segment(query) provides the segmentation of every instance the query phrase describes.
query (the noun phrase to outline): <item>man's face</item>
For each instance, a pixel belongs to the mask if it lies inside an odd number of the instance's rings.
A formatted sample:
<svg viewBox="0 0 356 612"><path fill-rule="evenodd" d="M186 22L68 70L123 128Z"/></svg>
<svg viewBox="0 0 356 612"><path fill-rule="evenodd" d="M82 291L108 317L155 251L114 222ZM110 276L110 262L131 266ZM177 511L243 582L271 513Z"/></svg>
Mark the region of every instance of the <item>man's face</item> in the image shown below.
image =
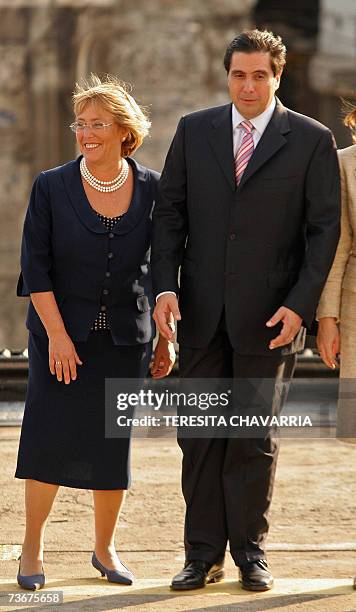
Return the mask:
<svg viewBox="0 0 356 612"><path fill-rule="evenodd" d="M256 52L250 53L238 52L234 52L231 59L230 69L228 75L228 84L230 96L235 106L242 116L247 119L251 119L261 114L269 106L278 87L280 82L281 72L275 76L272 70L270 56L269 52Z"/></svg>

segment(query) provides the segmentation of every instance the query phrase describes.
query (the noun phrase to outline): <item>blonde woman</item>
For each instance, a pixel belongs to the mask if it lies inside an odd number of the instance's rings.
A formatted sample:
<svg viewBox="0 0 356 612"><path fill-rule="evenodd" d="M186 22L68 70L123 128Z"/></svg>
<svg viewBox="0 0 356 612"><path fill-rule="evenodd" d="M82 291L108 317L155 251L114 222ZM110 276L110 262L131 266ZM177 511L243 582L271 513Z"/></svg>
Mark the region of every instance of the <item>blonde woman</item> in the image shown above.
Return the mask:
<svg viewBox="0 0 356 612"><path fill-rule="evenodd" d="M356 144L338 152L341 173L342 201L341 234L336 256L321 298L318 310L319 327L317 341L320 354L325 364L332 368L336 368L336 356L340 353L340 395L338 404L337 425L337 437L342 441L356 444ZM351 107L344 120L345 124L352 130L355 143L356 119L356 107ZM356 577L353 584L356 589Z"/></svg>
<svg viewBox="0 0 356 612"><path fill-rule="evenodd" d="M342 200L341 235L334 262L320 300L317 315L319 322L319 327L317 343L322 358L327 367L336 368L336 357L340 352L340 377L344 381L344 388L348 387L351 393L356 380L356 144L338 152L341 176ZM338 437L356 443L356 401L345 397L340 397L338 408ZM354 133L356 129L356 108L352 108L344 119L345 123Z"/></svg>
<svg viewBox="0 0 356 612"><path fill-rule="evenodd" d="M43 555L45 525L59 486L65 486L93 490L95 517L95 543L91 564L110 581L130 585L134 576L120 561L114 546L115 530L125 491L130 484L129 439L106 439L104 427L104 378L118 377L131 378L144 377L148 370L155 331L151 315L153 304L149 259L152 209L155 201L158 173L143 167L131 157L149 132L150 122L123 84L109 76L103 82L93 74L88 82L77 86L73 97L75 118L71 128L75 134L81 153L78 159L42 173L35 180L24 225L18 295L31 297L26 324L29 330L29 383L19 449L16 477L26 479L26 530L18 576L18 584L27 590L44 586ZM152 373L157 379L169 373L174 361L172 346L163 338L159 338Z"/></svg>

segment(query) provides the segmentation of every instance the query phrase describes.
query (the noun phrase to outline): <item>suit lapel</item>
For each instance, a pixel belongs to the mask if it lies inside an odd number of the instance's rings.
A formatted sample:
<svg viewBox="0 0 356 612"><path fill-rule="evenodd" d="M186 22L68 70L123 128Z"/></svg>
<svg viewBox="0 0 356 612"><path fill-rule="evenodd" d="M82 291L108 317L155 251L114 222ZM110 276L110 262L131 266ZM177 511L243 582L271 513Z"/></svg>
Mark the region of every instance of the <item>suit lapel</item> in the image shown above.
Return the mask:
<svg viewBox="0 0 356 612"><path fill-rule="evenodd" d="M145 212L147 212L147 205L152 206L151 202L153 201L150 185L150 175L147 169L132 158L127 157L127 160L133 170L134 176L134 189L130 205L120 222L115 225L112 231L119 236L129 232L139 223Z"/></svg>
<svg viewBox="0 0 356 612"><path fill-rule="evenodd" d="M104 225L100 220L94 210L90 205L84 190L81 177L79 164L82 156L79 156L78 158L62 167L62 172L61 172L67 195L70 202L77 214L80 220L90 231L101 234L105 234L108 231Z"/></svg>
<svg viewBox="0 0 356 612"><path fill-rule="evenodd" d="M97 214L90 204L86 195L82 182L79 165L82 156L62 167L62 177L68 198L82 223L91 231L100 234L107 234L108 231L106 227L100 220ZM113 227L112 232L119 235L127 233L133 229L139 222L147 208L146 204L149 200L150 196L150 176L146 168L138 164L133 158L126 158L134 173L134 189L132 199L128 210L120 221Z"/></svg>
<svg viewBox="0 0 356 612"><path fill-rule="evenodd" d="M232 124L232 120L231 113L232 105L228 104L220 110L218 116L214 118L211 124L211 129L208 135L208 139L211 147L222 170L232 190L235 191L236 187L234 168L233 147Z"/></svg>
<svg viewBox="0 0 356 612"><path fill-rule="evenodd" d="M277 100L277 104L271 119L266 128L249 162L238 187L239 191L243 186L257 171L264 164L278 151L286 144L287 140L284 135L290 131L287 109Z"/></svg>

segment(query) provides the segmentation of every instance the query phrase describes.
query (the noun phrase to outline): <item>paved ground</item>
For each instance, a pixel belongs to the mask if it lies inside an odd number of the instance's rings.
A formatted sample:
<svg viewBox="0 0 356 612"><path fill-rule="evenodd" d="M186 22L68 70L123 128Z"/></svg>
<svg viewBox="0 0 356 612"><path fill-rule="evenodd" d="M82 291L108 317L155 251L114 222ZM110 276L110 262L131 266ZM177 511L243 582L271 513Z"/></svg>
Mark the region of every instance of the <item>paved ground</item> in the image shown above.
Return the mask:
<svg viewBox="0 0 356 612"><path fill-rule="evenodd" d="M237 572L228 554L225 581L194 592L175 595L168 588L171 576L181 568L183 559L182 535L184 507L180 491L180 451L172 439L134 440L133 451L133 485L128 494L117 536L117 548L124 562L134 571L137 581L133 587L123 587L107 584L90 565L93 535L92 497L89 492L63 488L58 495L47 531L45 564L48 588L64 592L64 604L58 607L62 612L80 610L178 611L183 610L240 611L253 612L281 610L288 612L302 610L356 612L356 592L351 589L352 577L356 571L356 448L330 440L283 440L281 450L271 519L272 525L269 540L269 558L276 580L275 589L267 594L250 594L241 590L237 581ZM23 482L13 479L19 429L0 427L0 610L29 610L29 605L8 605L8 591L19 591L14 580L17 569L16 555L19 551L24 529ZM42 605L41 610L54 609Z"/></svg>

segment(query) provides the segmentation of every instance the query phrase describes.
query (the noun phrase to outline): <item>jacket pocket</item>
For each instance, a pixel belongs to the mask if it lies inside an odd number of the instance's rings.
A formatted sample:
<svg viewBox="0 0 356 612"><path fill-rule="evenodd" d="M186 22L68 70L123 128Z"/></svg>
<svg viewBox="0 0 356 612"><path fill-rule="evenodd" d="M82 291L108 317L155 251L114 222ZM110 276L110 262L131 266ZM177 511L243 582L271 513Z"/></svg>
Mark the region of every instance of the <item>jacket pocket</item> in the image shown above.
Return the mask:
<svg viewBox="0 0 356 612"><path fill-rule="evenodd" d="M356 275L354 276L346 273L342 282L342 289L345 289L352 292L356 292Z"/></svg>
<svg viewBox="0 0 356 612"><path fill-rule="evenodd" d="M193 276L196 269L196 262L190 259L186 258L183 262L181 268L181 273L182 275Z"/></svg>
<svg viewBox="0 0 356 612"><path fill-rule="evenodd" d="M142 296L138 296L136 301L137 307L140 312L146 312L150 310L150 306L148 298L146 295L140 295Z"/></svg>
<svg viewBox="0 0 356 612"><path fill-rule="evenodd" d="M268 274L267 279L267 285L272 288L289 288L293 286L297 281L298 277L298 273L295 271L289 271L285 272L273 272Z"/></svg>

